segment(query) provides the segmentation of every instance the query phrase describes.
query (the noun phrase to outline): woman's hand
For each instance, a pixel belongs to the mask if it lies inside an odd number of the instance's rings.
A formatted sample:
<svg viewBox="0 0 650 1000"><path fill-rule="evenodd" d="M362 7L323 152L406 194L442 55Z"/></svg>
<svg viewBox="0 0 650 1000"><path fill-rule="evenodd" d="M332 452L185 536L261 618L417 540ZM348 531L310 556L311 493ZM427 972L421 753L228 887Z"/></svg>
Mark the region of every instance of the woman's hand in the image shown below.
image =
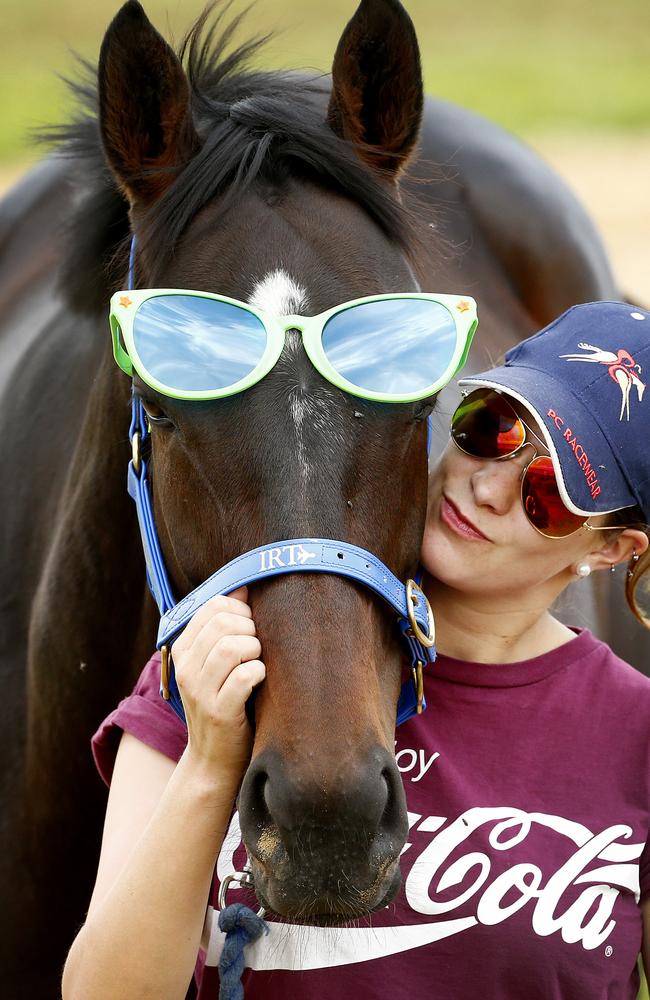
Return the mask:
<svg viewBox="0 0 650 1000"><path fill-rule="evenodd" d="M172 647L172 657L187 719L189 743L177 765L167 756L128 733L122 735L111 783L98 874L86 921L75 940L65 966L62 992L68 1000L125 997L185 997L199 947L216 860L229 824L237 788L251 755L252 733L245 714L246 699L266 674L244 587L230 597L215 597L199 609ZM184 850L168 851L164 865L160 861L160 844L181 844Z"/></svg>
<svg viewBox="0 0 650 1000"><path fill-rule="evenodd" d="M216 777L238 783L249 761L252 747L252 732L245 713L245 704L253 689L265 676L265 666L260 659L261 647L247 600L247 587L242 587L229 596L217 596L206 602L196 613L172 647L172 656L177 683L183 702L188 728L188 755Z"/></svg>

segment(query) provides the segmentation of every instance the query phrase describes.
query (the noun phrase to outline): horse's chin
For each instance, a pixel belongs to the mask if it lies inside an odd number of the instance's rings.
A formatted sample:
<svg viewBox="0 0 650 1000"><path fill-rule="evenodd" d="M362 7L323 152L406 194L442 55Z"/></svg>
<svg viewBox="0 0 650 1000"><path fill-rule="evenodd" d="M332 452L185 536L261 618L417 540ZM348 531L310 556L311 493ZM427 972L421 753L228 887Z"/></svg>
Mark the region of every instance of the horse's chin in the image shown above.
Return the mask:
<svg viewBox="0 0 650 1000"><path fill-rule="evenodd" d="M286 923L324 927L345 925L386 907L396 896L402 883L398 857L382 874L366 891L347 886L345 879L341 879L341 889L336 893L326 891L319 894L310 887L305 891L304 898L300 898L294 887L289 887L270 876L252 860L251 865L257 899L267 914L276 916Z"/></svg>

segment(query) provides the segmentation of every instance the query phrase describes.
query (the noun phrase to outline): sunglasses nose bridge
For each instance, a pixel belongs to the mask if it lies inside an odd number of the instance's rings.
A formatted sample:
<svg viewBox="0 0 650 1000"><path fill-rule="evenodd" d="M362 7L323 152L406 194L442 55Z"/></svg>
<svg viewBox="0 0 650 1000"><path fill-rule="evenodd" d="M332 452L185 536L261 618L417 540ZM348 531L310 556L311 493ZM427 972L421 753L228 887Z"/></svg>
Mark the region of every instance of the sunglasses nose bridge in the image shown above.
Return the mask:
<svg viewBox="0 0 650 1000"><path fill-rule="evenodd" d="M288 316L283 316L281 322L282 331L285 334L289 332L298 332L303 335L305 328L304 318L296 315L290 315Z"/></svg>
<svg viewBox="0 0 650 1000"><path fill-rule="evenodd" d="M526 438L513 452L495 459L498 462L514 462L521 466L520 478L524 475L527 468L538 456L539 452L534 442ZM532 456L525 450L529 445L533 450Z"/></svg>

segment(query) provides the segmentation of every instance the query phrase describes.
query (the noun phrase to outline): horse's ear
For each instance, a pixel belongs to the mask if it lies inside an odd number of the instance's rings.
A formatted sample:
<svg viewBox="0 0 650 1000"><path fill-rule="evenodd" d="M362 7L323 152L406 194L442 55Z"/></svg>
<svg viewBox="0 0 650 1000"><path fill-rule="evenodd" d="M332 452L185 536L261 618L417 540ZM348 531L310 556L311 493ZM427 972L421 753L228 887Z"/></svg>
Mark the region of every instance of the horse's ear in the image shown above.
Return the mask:
<svg viewBox="0 0 650 1000"><path fill-rule="evenodd" d="M147 204L155 200L174 180L177 170L187 162L198 148L199 140L192 122L189 84L178 57L152 25L137 0L129 0L121 8L108 28L101 47L98 72L99 123L106 156L117 178L132 204Z"/></svg>
<svg viewBox="0 0 650 1000"><path fill-rule="evenodd" d="M418 43L412 21L398 0L363 0L343 32L335 55L332 72L332 91L328 111L328 123L337 134L360 145L359 154L370 164L396 177L405 165L417 142L422 115L423 90Z"/></svg>

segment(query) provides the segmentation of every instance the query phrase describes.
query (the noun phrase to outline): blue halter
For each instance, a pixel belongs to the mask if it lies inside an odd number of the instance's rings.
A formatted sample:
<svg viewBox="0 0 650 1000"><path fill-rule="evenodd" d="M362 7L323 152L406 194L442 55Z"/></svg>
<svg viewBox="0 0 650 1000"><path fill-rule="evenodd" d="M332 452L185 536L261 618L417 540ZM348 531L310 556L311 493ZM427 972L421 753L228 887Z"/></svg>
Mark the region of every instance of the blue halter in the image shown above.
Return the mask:
<svg viewBox="0 0 650 1000"><path fill-rule="evenodd" d="M147 582L161 614L156 647L162 652L161 693L184 723L185 717L170 655L172 644L197 610L214 595L226 595L245 584L251 584L280 574L302 572L317 572L341 575L362 583L385 601L397 613L397 624L406 642L411 660L411 678L403 683L398 703L396 726L426 709L422 671L426 664L435 660L433 621L431 610L418 582L411 580L405 585L373 554L352 544L331 539L305 538L282 540L258 547L237 557L222 567L180 601L175 601L167 573L154 521L148 481L148 466L143 456L143 445L150 436L148 423L141 403L132 388L132 416L129 431L133 454L128 467L127 490L135 502L146 564ZM128 288L133 289L135 236L131 245ZM428 450L430 446L431 430L429 417Z"/></svg>

